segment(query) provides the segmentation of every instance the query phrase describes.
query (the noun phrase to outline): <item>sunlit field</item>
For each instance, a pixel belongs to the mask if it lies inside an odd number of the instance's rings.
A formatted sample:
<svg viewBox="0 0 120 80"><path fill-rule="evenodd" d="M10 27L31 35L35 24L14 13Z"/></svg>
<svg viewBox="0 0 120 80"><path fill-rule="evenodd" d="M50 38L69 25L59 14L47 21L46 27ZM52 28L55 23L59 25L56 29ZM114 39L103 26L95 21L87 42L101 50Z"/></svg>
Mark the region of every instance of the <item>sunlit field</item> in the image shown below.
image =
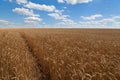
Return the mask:
<svg viewBox="0 0 120 80"><path fill-rule="evenodd" d="M57 29L0 29L0 80L120 80L120 30L110 29Z"/></svg>

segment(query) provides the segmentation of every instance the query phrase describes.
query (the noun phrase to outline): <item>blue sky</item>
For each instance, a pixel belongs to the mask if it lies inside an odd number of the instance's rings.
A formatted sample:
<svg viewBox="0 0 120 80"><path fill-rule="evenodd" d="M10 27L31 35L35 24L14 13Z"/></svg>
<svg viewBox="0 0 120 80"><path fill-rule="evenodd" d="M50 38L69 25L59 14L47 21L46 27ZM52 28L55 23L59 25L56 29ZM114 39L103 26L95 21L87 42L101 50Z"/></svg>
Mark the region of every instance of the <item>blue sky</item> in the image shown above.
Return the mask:
<svg viewBox="0 0 120 80"><path fill-rule="evenodd" d="M38 27L43 28L47 27L54 28L120 28L120 0L1 0L0 3L0 27L6 28L9 27L31 27Z"/></svg>

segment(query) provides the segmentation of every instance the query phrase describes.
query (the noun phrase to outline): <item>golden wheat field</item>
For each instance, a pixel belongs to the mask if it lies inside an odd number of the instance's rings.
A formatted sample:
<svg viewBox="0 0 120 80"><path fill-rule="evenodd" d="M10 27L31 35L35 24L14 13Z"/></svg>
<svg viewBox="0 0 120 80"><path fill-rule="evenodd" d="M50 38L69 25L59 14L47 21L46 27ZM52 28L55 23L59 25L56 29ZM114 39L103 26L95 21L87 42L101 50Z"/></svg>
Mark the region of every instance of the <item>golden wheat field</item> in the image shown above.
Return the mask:
<svg viewBox="0 0 120 80"><path fill-rule="evenodd" d="M0 29L0 80L120 80L120 30L108 29Z"/></svg>

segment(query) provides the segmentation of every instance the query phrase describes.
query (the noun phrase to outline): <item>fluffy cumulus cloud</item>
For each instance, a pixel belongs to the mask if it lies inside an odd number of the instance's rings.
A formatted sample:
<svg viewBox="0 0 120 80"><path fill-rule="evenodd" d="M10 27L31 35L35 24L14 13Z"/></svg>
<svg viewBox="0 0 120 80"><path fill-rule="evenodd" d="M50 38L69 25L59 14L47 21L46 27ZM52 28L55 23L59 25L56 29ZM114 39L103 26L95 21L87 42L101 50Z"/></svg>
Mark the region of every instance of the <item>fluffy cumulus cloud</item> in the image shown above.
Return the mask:
<svg viewBox="0 0 120 80"><path fill-rule="evenodd" d="M13 9L13 12L15 12L22 15L31 16L40 16L37 14L33 13L33 10L31 10L24 8L17 8Z"/></svg>
<svg viewBox="0 0 120 80"><path fill-rule="evenodd" d="M79 3L88 3L94 0L58 0L59 3L65 3L65 2L69 4L74 4L72 5Z"/></svg>
<svg viewBox="0 0 120 80"><path fill-rule="evenodd" d="M104 17L100 14L94 14L96 15L92 15L88 17L82 16L81 17L82 19L87 20L95 20L97 18Z"/></svg>
<svg viewBox="0 0 120 80"><path fill-rule="evenodd" d="M41 20L40 15L34 13L33 10L28 9L24 8L17 8L13 9L13 12L15 12L19 14L27 16L28 17L24 18L24 22L27 23L32 24L36 24L42 21L42 18Z"/></svg>
<svg viewBox="0 0 120 80"><path fill-rule="evenodd" d="M57 20L61 20L60 21L59 23L56 24L61 25L65 25L76 24L73 20L69 19L69 16L67 15L63 15L62 12L53 12L55 13L51 13L47 15L50 16Z"/></svg>
<svg viewBox="0 0 120 80"><path fill-rule="evenodd" d="M56 19L57 20L65 20L68 16L69 15L64 15L57 13L52 13L48 14L48 15Z"/></svg>
<svg viewBox="0 0 120 80"><path fill-rule="evenodd" d="M37 17L28 17L24 19L25 22L31 24L37 24L37 23L42 21L43 20Z"/></svg>
<svg viewBox="0 0 120 80"><path fill-rule="evenodd" d="M29 1L26 0L15 0L18 4L25 4ZM15 1L13 0L9 0L10 2Z"/></svg>
<svg viewBox="0 0 120 80"><path fill-rule="evenodd" d="M23 4L27 3L27 0L16 0L18 4L25 3Z"/></svg>
<svg viewBox="0 0 120 80"><path fill-rule="evenodd" d="M28 8L35 9L43 11L52 12L56 10L55 6L51 5L46 5L44 4L40 5L42 4L38 4L31 2L27 3L29 4L23 5Z"/></svg>

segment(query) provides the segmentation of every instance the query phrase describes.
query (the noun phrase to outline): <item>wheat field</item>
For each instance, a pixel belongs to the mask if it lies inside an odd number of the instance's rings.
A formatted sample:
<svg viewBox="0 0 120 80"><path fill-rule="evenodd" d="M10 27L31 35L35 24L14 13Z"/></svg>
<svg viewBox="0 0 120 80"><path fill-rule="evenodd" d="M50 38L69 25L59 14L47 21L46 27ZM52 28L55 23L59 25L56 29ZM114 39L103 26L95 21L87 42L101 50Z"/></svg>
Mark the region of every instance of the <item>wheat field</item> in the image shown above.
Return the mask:
<svg viewBox="0 0 120 80"><path fill-rule="evenodd" d="M108 29L39 29L35 28L37 29L0 29L0 80L120 80L120 30Z"/></svg>

